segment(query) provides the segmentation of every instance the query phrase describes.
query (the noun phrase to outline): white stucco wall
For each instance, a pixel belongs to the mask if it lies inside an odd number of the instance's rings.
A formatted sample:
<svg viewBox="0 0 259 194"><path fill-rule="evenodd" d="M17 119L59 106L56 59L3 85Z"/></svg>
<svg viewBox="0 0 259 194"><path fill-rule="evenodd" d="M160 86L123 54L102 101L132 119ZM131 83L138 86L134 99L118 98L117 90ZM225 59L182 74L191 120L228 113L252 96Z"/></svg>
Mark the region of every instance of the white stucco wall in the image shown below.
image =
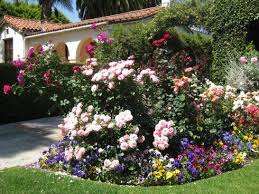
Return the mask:
<svg viewBox="0 0 259 194"><path fill-rule="evenodd" d="M25 50L27 50L31 47L33 47L36 45L43 45L47 43L47 42L51 40L53 44L56 44L62 42L66 44L68 48L69 52L68 60L73 63L76 62L77 54L78 47L81 41L87 38L89 38L96 39L98 34L101 32L99 31L104 31L108 32L112 30L113 29L113 25L105 25L101 26L101 29L94 30L88 27L83 28L79 29L75 29L67 31L60 31L53 33L51 32L47 34L38 35L30 37L31 36L25 37ZM132 24L141 22L144 23L150 22L152 18L148 18L141 20L132 22L124 23L123 24L127 28Z"/></svg>
<svg viewBox="0 0 259 194"><path fill-rule="evenodd" d="M77 50L79 44L81 40L83 40L87 38L91 38L96 39L99 32L98 30L93 30L88 27L89 28L86 28L74 30L62 32L46 34L42 36L28 38L27 37L25 41L26 45L25 49L28 50L29 48L39 44L42 45L46 44L49 40L50 41L54 44L56 44L62 42L66 44L68 48L69 52L69 54L68 58L70 62L76 62Z"/></svg>
<svg viewBox="0 0 259 194"><path fill-rule="evenodd" d="M21 33L16 30L12 28L7 26L3 26L0 31L0 63L4 62L4 40L6 39L13 38L13 58L14 60L18 58L23 58L25 54L25 49L24 51L25 46L24 42L24 38ZM9 31L7 35L7 27Z"/></svg>

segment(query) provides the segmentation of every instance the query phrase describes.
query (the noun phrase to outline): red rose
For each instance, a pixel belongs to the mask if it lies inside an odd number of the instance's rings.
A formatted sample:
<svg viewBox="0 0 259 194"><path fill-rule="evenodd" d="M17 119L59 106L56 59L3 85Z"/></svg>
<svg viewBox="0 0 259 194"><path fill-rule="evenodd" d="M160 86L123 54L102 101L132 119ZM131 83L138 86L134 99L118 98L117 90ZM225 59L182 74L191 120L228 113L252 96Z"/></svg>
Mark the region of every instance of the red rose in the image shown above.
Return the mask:
<svg viewBox="0 0 259 194"><path fill-rule="evenodd" d="M167 40L171 39L171 35L168 33L164 33L163 37L166 41Z"/></svg>
<svg viewBox="0 0 259 194"><path fill-rule="evenodd" d="M158 41L156 40L155 39L152 43L153 46L158 46Z"/></svg>
<svg viewBox="0 0 259 194"><path fill-rule="evenodd" d="M73 66L73 72L75 73L80 72L81 69L80 66Z"/></svg>
<svg viewBox="0 0 259 194"><path fill-rule="evenodd" d="M51 83L51 71L49 70L46 72L45 72L43 76L44 76L45 80L48 85Z"/></svg>
<svg viewBox="0 0 259 194"><path fill-rule="evenodd" d="M195 70L198 71L201 69L201 65L200 64L196 64L194 67Z"/></svg>
<svg viewBox="0 0 259 194"><path fill-rule="evenodd" d="M8 84L6 84L3 86L3 90L4 94L11 94L12 92L12 86Z"/></svg>

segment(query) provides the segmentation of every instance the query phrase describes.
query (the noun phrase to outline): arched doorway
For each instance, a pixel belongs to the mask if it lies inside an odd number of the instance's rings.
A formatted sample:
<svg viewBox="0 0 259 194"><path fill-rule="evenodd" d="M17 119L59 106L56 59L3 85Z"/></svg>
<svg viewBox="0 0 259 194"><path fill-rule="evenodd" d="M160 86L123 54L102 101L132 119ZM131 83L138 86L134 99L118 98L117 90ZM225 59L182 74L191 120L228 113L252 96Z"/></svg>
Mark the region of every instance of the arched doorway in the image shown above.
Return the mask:
<svg viewBox="0 0 259 194"><path fill-rule="evenodd" d="M252 42L254 45L256 50L259 51L259 20L254 20L256 21L253 21L249 24L248 29L247 38L246 38L248 42Z"/></svg>
<svg viewBox="0 0 259 194"><path fill-rule="evenodd" d="M87 38L82 40L81 40L77 48L76 57L77 64L78 63L85 63L87 58L89 58L89 55L86 53L85 48L88 45L92 42L93 42L93 39L91 38Z"/></svg>
<svg viewBox="0 0 259 194"><path fill-rule="evenodd" d="M55 50L57 54L60 58L63 63L67 63L68 62L68 58L69 54L68 48L66 44L62 42L58 43L54 45L54 50Z"/></svg>

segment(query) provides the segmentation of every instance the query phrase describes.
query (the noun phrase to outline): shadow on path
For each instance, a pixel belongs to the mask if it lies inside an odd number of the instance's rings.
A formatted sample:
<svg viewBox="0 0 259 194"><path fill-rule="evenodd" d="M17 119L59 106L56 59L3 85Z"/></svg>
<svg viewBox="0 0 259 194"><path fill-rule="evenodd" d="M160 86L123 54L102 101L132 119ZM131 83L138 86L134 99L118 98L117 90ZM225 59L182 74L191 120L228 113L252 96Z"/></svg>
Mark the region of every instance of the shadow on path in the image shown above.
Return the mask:
<svg viewBox="0 0 259 194"><path fill-rule="evenodd" d="M8 124L6 125L0 125L0 168L10 166L16 165L14 164L19 165L21 159L21 165L23 165L22 161L31 162L35 161L41 152L51 144L59 140L60 139L59 132L58 127L57 129L58 124L62 122L62 117L50 117L41 119Z"/></svg>

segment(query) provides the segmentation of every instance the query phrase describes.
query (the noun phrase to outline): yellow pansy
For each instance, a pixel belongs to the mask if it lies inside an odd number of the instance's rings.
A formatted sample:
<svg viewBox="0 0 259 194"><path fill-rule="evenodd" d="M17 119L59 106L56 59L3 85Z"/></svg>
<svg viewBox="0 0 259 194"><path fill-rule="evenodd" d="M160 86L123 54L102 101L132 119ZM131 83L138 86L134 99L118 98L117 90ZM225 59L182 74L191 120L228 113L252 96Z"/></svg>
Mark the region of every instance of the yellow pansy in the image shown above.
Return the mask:
<svg viewBox="0 0 259 194"><path fill-rule="evenodd" d="M177 169L174 171L176 175L179 175L180 174L180 170Z"/></svg>
<svg viewBox="0 0 259 194"><path fill-rule="evenodd" d="M168 172L166 174L166 180L167 180L173 177L174 176L175 176L174 172L172 171Z"/></svg>
<svg viewBox="0 0 259 194"><path fill-rule="evenodd" d="M158 171L154 171L153 174L155 177L155 178L159 179L162 178L163 174L162 172Z"/></svg>
<svg viewBox="0 0 259 194"><path fill-rule="evenodd" d="M248 137L248 141L254 140L253 139L253 135L251 133Z"/></svg>
<svg viewBox="0 0 259 194"><path fill-rule="evenodd" d="M221 140L219 143L220 146L223 146L224 144Z"/></svg>
<svg viewBox="0 0 259 194"><path fill-rule="evenodd" d="M236 155L235 163L240 164L244 162L245 160L245 155L241 152Z"/></svg>
<svg viewBox="0 0 259 194"><path fill-rule="evenodd" d="M51 149L50 151L51 155L55 155L53 156L57 155L57 153L55 149Z"/></svg>
<svg viewBox="0 0 259 194"><path fill-rule="evenodd" d="M248 140L248 136L244 136L244 140L248 141L246 140Z"/></svg>

